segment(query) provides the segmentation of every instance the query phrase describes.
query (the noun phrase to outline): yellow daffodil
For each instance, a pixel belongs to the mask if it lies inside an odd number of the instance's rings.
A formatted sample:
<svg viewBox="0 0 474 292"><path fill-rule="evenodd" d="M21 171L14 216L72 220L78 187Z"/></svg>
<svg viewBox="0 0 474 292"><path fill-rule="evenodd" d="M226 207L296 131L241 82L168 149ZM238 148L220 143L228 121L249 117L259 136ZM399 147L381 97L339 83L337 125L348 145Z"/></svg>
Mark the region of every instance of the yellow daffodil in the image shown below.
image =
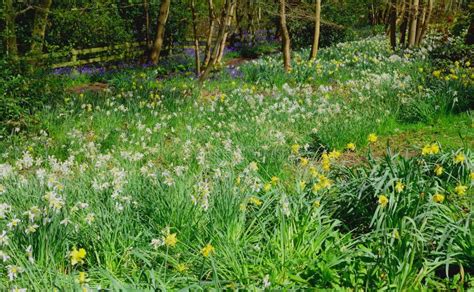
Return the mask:
<svg viewBox="0 0 474 292"><path fill-rule="evenodd" d="M465 195L468 188L469 187L460 184L456 186L454 190L456 194L461 195Z"/></svg>
<svg viewBox="0 0 474 292"><path fill-rule="evenodd" d="M389 199L384 195L380 195L378 199L378 203L382 206L380 207L386 207L389 201Z"/></svg>
<svg viewBox="0 0 474 292"><path fill-rule="evenodd" d="M208 257L213 253L215 249L214 248L211 244L208 244L201 249L201 253L204 257Z"/></svg>
<svg viewBox="0 0 474 292"><path fill-rule="evenodd" d="M369 134L367 139L369 143L373 143L377 142L378 138L376 134L374 133L370 133L372 134Z"/></svg>
<svg viewBox="0 0 474 292"><path fill-rule="evenodd" d="M178 241L176 233L172 233L167 235L164 240L165 245L169 247L174 247L177 243Z"/></svg>
<svg viewBox="0 0 474 292"><path fill-rule="evenodd" d="M72 265L81 264L83 263L86 255L86 251L84 248L80 248L79 251L75 246L71 252L70 251L71 263Z"/></svg>
<svg viewBox="0 0 474 292"><path fill-rule="evenodd" d="M355 151L356 147L357 146L353 143L348 143L345 148L350 151Z"/></svg>
<svg viewBox="0 0 474 292"><path fill-rule="evenodd" d="M396 186L395 184L395 188L396 192L400 193L401 192L404 190L405 186L401 181L397 181Z"/></svg>
<svg viewBox="0 0 474 292"><path fill-rule="evenodd" d="M262 201L258 198L253 196L249 198L249 202L257 206L258 206L262 205Z"/></svg>
<svg viewBox="0 0 474 292"><path fill-rule="evenodd" d="M300 145L298 144L293 144L291 147L291 151L293 154L297 154L299 153Z"/></svg>
<svg viewBox="0 0 474 292"><path fill-rule="evenodd" d="M272 185L270 184L272 183L265 183L263 187L263 191L266 192L270 191Z"/></svg>
<svg viewBox="0 0 474 292"><path fill-rule="evenodd" d="M445 198L444 195L440 194L441 193L437 193L433 195L432 200L437 203L441 203L443 202Z"/></svg>
<svg viewBox="0 0 474 292"><path fill-rule="evenodd" d="M459 164L464 162L465 161L465 157L463 153L462 152L458 153L456 156L455 154L454 160L455 164Z"/></svg>
<svg viewBox="0 0 474 292"><path fill-rule="evenodd" d="M275 185L279 182L279 178L275 176L272 176L271 180L271 184L274 185Z"/></svg>
<svg viewBox="0 0 474 292"><path fill-rule="evenodd" d="M302 157L300 160L301 167L302 166L306 166L309 162L310 161L306 158Z"/></svg>
<svg viewBox="0 0 474 292"><path fill-rule="evenodd" d="M437 176L441 176L443 174L444 170L444 168L442 166L438 165L436 165L434 171L434 172Z"/></svg>

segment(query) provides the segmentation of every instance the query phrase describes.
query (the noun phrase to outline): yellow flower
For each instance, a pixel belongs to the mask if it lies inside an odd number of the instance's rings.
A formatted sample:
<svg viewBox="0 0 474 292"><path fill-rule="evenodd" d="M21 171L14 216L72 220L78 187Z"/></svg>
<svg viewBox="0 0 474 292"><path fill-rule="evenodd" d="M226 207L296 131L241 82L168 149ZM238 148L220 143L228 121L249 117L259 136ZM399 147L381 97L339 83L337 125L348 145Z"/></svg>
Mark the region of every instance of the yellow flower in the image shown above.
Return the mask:
<svg viewBox="0 0 474 292"><path fill-rule="evenodd" d="M339 151L335 150L334 150L332 151L328 154L328 157L331 159L336 159L340 157L341 155L341 153Z"/></svg>
<svg viewBox="0 0 474 292"><path fill-rule="evenodd" d="M439 145L437 143L433 143L433 144L430 145L430 144L425 145L422 150L422 155L429 155L438 154L440 150Z"/></svg>
<svg viewBox="0 0 474 292"><path fill-rule="evenodd" d="M405 185L400 181L398 181L395 186L395 190L399 193L403 191L405 187Z"/></svg>
<svg viewBox="0 0 474 292"><path fill-rule="evenodd" d="M357 146L353 143L349 143L346 145L346 149L350 151L355 151L356 147Z"/></svg>
<svg viewBox="0 0 474 292"><path fill-rule="evenodd" d="M379 204L383 207L385 207L388 203L389 202L388 198L384 195L380 195L378 201Z"/></svg>
<svg viewBox="0 0 474 292"><path fill-rule="evenodd" d="M439 70L435 70L437 71L433 71L433 73L432 73L434 77L439 78L441 74L441 71Z"/></svg>
<svg viewBox="0 0 474 292"><path fill-rule="evenodd" d="M306 166L309 162L310 161L306 158L302 157L300 160L301 167L302 166Z"/></svg>
<svg viewBox="0 0 474 292"><path fill-rule="evenodd" d="M313 204L313 205L315 208L319 208L320 206L321 205L319 200L316 200Z"/></svg>
<svg viewBox="0 0 474 292"><path fill-rule="evenodd" d="M456 186L454 190L456 194L461 195L465 195L465 194L467 190L467 186L464 186L460 184Z"/></svg>
<svg viewBox="0 0 474 292"><path fill-rule="evenodd" d="M444 168L442 166L438 165L436 165L434 171L437 176L441 176L444 170Z"/></svg>
<svg viewBox="0 0 474 292"><path fill-rule="evenodd" d="M201 253L204 257L208 257L214 252L214 248L211 244L207 244L206 246L201 249Z"/></svg>
<svg viewBox="0 0 474 292"><path fill-rule="evenodd" d="M177 272L182 273L183 273L188 270L188 266L187 265L183 263L178 263L180 264L177 264L175 268Z"/></svg>
<svg viewBox="0 0 474 292"><path fill-rule="evenodd" d="M311 166L309 170L312 177L316 178L319 174L314 166Z"/></svg>
<svg viewBox="0 0 474 292"><path fill-rule="evenodd" d="M470 175L470 179L473 180L474 180L474 172L471 172Z"/></svg>
<svg viewBox="0 0 474 292"><path fill-rule="evenodd" d="M298 144L294 144L291 146L291 150L293 154L297 154L299 153L300 145Z"/></svg>
<svg viewBox="0 0 474 292"><path fill-rule="evenodd" d="M249 202L257 206L258 206L262 205L262 201L258 198L253 196L249 198Z"/></svg>
<svg viewBox="0 0 474 292"><path fill-rule="evenodd" d="M374 133L372 133L368 135L368 141L369 143L373 143L377 142L378 138L376 134Z"/></svg>
<svg viewBox="0 0 474 292"><path fill-rule="evenodd" d="M299 184L300 189L304 190L304 189L306 186L306 182L304 181L300 181Z"/></svg>
<svg viewBox="0 0 474 292"><path fill-rule="evenodd" d="M81 285L86 283L87 281L87 274L84 272L79 272L78 281L80 285L81 283Z"/></svg>
<svg viewBox="0 0 474 292"><path fill-rule="evenodd" d="M432 198L434 202L438 203L442 203L443 202L445 198L444 195L437 193L435 194L434 194Z"/></svg>
<svg viewBox="0 0 474 292"><path fill-rule="evenodd" d="M275 176L272 176L271 181L272 184L275 185L279 182L279 178Z"/></svg>
<svg viewBox="0 0 474 292"><path fill-rule="evenodd" d="M176 233L171 233L173 234L168 234L165 238L164 242L166 246L170 247L174 247L177 243L177 237Z"/></svg>
<svg viewBox="0 0 474 292"><path fill-rule="evenodd" d="M457 164L462 163L465 161L465 157L463 153L462 152L458 153L454 158L454 162Z"/></svg>
<svg viewBox="0 0 474 292"><path fill-rule="evenodd" d="M265 183L263 187L264 192L266 192L270 191L271 187L271 183Z"/></svg>
<svg viewBox="0 0 474 292"><path fill-rule="evenodd" d="M321 160L323 170L325 171L329 171L330 169L330 159L327 153L323 153L322 156L322 162Z"/></svg>
<svg viewBox="0 0 474 292"><path fill-rule="evenodd" d="M84 248L80 248L78 251L75 246L71 252L70 251L71 263L73 265L75 265L79 263L82 264L84 261L86 254L86 252Z"/></svg>

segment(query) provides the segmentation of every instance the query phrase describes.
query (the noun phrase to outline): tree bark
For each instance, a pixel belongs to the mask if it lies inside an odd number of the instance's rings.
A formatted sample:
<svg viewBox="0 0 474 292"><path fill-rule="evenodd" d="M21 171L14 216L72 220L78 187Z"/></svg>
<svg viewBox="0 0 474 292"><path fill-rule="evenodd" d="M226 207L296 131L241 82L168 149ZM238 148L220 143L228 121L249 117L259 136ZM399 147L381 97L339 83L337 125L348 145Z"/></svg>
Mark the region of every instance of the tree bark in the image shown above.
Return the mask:
<svg viewBox="0 0 474 292"><path fill-rule="evenodd" d="M52 0L41 0L37 7L36 7L33 27L32 34L32 40L30 52L33 55L38 55L42 53L43 49L44 40L47 23L48 16L52 2Z"/></svg>
<svg viewBox="0 0 474 292"><path fill-rule="evenodd" d="M321 8L321 0L316 0L315 20L314 33L313 38L313 42L312 46L309 60L313 60L316 59L318 51L319 46L320 30L320 24L321 18L320 20Z"/></svg>
<svg viewBox="0 0 474 292"><path fill-rule="evenodd" d="M163 46L163 42L165 30L165 26L168 18L170 6L170 0L162 0L160 6L157 26L157 30L156 34L150 54L150 61L155 65L158 63L161 51Z"/></svg>
<svg viewBox="0 0 474 292"><path fill-rule="evenodd" d="M413 0L412 5L410 11L410 25L409 38L408 47L414 47L415 45L417 28L418 10L419 0Z"/></svg>
<svg viewBox="0 0 474 292"><path fill-rule="evenodd" d="M150 28L149 13L149 9L148 0L143 0L144 11L145 17L145 36L146 46L148 50L150 46Z"/></svg>
<svg viewBox="0 0 474 292"><path fill-rule="evenodd" d="M210 54L210 59L199 79L200 82L203 82L208 76L214 66L217 62L219 55L219 48L221 44L227 29L226 22L227 17L230 15L233 4L233 0L225 0L224 6L222 10L221 18L220 23L218 35L213 48Z"/></svg>
<svg viewBox="0 0 474 292"><path fill-rule="evenodd" d="M6 52L8 56L13 58L17 56L18 52L16 33L16 28L15 21L16 15L13 6L12 0L5 0L5 26L6 32L5 30L6 35L5 40L6 38Z"/></svg>
<svg viewBox="0 0 474 292"><path fill-rule="evenodd" d="M196 76L199 76L201 72L199 50L200 52L199 45L199 38L197 32L197 22L196 17L195 0L191 0L190 5L191 6L192 22L194 41L195 61Z"/></svg>
<svg viewBox="0 0 474 292"><path fill-rule="evenodd" d="M291 47L289 34L286 22L286 1L284 0L280 0L280 7L279 14L280 22L280 26L282 37L282 48L284 67L285 72L287 72L291 71L291 64L290 45Z"/></svg>
<svg viewBox="0 0 474 292"><path fill-rule="evenodd" d="M435 0L428 0L428 2L427 13L422 25L420 35L418 41L418 45L420 44L424 37L428 29L428 27L430 23L431 18L433 9L433 1Z"/></svg>
<svg viewBox="0 0 474 292"><path fill-rule="evenodd" d="M217 58L215 63L220 63L222 60L224 54L225 46L229 32L227 28L229 28L232 22L233 12L234 11L236 2L232 2L231 9L230 7L230 12L227 14L225 19L224 20L226 29L224 33L224 35L219 45L218 57Z"/></svg>
<svg viewBox="0 0 474 292"><path fill-rule="evenodd" d="M415 45L418 46L419 44L420 39L422 30L423 24L424 23L427 11L427 7L426 2L425 4L423 0L419 0L419 13L417 23L416 34L415 41Z"/></svg>
<svg viewBox="0 0 474 292"><path fill-rule="evenodd" d="M397 45L396 40L396 30L397 10L397 0L391 0L390 4L389 27L390 43L393 50L395 50Z"/></svg>
<svg viewBox="0 0 474 292"><path fill-rule="evenodd" d="M474 16L471 16L471 22L466 36L465 43L469 45L473 45L474 43Z"/></svg>
<svg viewBox="0 0 474 292"><path fill-rule="evenodd" d="M402 15L402 19L400 27L400 45L405 46L406 44L407 39L406 35L408 27L408 20L409 16L410 6L409 0L404 0L404 6Z"/></svg>
<svg viewBox="0 0 474 292"><path fill-rule="evenodd" d="M214 32L215 18L216 20L214 6L212 0L208 0L209 21L209 28L206 43L205 53L206 51L205 59L203 65L205 67L207 67L210 61L212 52L212 39Z"/></svg>

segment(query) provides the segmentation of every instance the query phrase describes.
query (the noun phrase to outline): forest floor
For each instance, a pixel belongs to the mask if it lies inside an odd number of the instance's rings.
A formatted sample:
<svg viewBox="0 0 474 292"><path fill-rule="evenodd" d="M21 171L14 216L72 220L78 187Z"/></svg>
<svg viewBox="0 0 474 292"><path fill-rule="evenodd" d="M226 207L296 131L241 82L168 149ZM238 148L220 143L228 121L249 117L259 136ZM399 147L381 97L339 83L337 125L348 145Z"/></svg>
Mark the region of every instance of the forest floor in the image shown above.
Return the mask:
<svg viewBox="0 0 474 292"><path fill-rule="evenodd" d="M430 61L426 50L392 53L385 38L375 37L322 49L314 62L307 62L308 51L294 52L292 72L284 73L279 55L251 60L239 59L200 85L189 73L158 80L156 68L131 69L95 76L63 76L64 93L59 104L50 105L35 114L31 122L0 142L0 289L25 288L36 290L93 288L130 289L305 289L309 288L412 289L446 289L472 287L474 266L472 220L474 173L474 117L469 110L473 97L474 72L468 63L453 63L440 68Z"/></svg>

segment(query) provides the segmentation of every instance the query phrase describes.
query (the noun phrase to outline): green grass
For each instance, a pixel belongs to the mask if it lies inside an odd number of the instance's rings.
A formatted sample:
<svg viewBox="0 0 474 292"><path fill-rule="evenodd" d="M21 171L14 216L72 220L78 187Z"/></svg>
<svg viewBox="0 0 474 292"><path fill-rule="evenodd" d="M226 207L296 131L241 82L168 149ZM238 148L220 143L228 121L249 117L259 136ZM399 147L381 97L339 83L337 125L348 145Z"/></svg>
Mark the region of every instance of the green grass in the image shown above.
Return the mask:
<svg viewBox="0 0 474 292"><path fill-rule="evenodd" d="M394 60L385 39L376 37L321 50L317 63L306 63L307 52L295 52L292 73L284 74L279 56L271 56L241 65L242 78L233 78L225 72L216 74L201 86L193 78L181 76L156 81L156 69L128 70L99 77L110 85L109 92L77 94L65 93L62 102L36 112L36 120L19 133L6 136L0 143L0 236L4 229L8 239L0 237L0 255L0 288L4 290L16 287L34 290L96 288L100 287L114 290L199 289L382 289L462 289L472 287L473 255L472 236L473 144L472 117L467 108L472 91L471 67L454 66L437 77L430 72L437 70L420 50L409 57ZM440 150L421 156L421 150L427 143L441 145ZM75 249L84 248L87 254L73 265L71 253ZM342 162L350 156L364 157L347 166ZM378 142L369 144L367 138L370 133L377 133ZM356 152L344 151L346 143L356 143ZM65 87L78 85L80 78L75 81L65 80ZM388 140L395 151L384 155ZM80 282L79 272L86 272L86 282ZM456 74L460 78L444 79L448 74ZM168 241L176 235L177 242Z"/></svg>

